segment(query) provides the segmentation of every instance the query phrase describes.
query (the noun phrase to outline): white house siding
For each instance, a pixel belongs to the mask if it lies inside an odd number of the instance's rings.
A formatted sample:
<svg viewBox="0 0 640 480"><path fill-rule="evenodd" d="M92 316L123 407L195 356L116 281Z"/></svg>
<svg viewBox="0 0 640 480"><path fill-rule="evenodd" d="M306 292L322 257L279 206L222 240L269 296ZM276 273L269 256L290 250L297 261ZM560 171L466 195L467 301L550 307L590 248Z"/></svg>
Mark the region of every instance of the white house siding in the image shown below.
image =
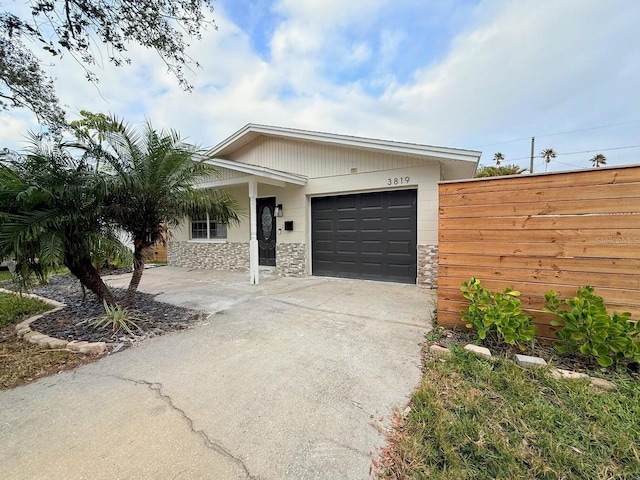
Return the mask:
<svg viewBox="0 0 640 480"><path fill-rule="evenodd" d="M440 162L420 157L390 154L345 147L337 147L307 142L259 137L225 159L305 176L309 179L305 186L287 184L285 188L258 182L258 197L276 197L276 204L283 204L284 216L276 218L277 238L276 263L278 274L302 276L311 274L311 197L412 188L417 190L417 202L418 284L430 287L436 286L438 193L436 184L441 178ZM169 250L169 263L196 268L218 265L222 268L248 270L249 212L248 185L224 186L237 200L241 209L246 215L239 226L229 226L227 242L189 241L189 225L187 221L173 233ZM294 221L294 231L284 231L284 221ZM234 174L223 173L222 180L233 180ZM225 260L217 261L212 257L225 256Z"/></svg>
<svg viewBox="0 0 640 480"><path fill-rule="evenodd" d="M228 157L229 160L250 164L305 176L309 178L315 178L350 174L354 167L358 173L363 173L391 169L423 165L429 161L421 157L372 151L341 146L333 146L302 141L277 139L266 137L258 137Z"/></svg>

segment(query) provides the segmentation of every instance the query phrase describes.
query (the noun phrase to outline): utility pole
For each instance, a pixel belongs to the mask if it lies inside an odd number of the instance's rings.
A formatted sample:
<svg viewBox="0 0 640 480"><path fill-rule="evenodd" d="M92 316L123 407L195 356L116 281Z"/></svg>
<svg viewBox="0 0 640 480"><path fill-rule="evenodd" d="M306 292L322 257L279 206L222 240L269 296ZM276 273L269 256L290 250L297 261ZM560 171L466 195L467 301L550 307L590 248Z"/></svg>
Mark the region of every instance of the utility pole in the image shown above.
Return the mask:
<svg viewBox="0 0 640 480"><path fill-rule="evenodd" d="M534 153L535 137L532 137L531 140L531 147L530 166L530 173L533 173L534 157Z"/></svg>

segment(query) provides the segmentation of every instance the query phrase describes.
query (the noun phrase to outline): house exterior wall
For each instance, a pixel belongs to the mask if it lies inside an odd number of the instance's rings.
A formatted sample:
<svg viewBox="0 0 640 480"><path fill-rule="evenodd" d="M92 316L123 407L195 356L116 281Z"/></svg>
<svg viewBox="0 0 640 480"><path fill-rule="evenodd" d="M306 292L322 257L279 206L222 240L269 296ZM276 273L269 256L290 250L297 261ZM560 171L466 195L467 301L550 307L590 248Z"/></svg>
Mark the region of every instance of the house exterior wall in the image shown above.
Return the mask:
<svg viewBox="0 0 640 480"><path fill-rule="evenodd" d="M424 165L425 157L379 152L374 152L362 149L327 145L304 141L286 140L264 137L258 137L228 157L229 160L250 164L305 176L309 178L327 177L351 174L351 169L355 168L360 173ZM432 159L437 163L437 158Z"/></svg>
<svg viewBox="0 0 640 480"><path fill-rule="evenodd" d="M283 216L276 218L277 245L276 262L278 274L284 276L303 276L311 274L311 197L403 189L417 189L418 285L435 288L437 273L438 205L438 182L441 178L440 163L423 158L366 151L354 148L325 146L308 142L281 140L259 137L226 159L306 176L308 180L305 186L287 184L285 188L258 182L258 197L276 197L276 204L283 204ZM250 232L248 217L249 206L248 185L224 187L235 197L244 216L240 225L228 226L228 240L207 242L190 240L188 219L175 231L169 249L169 263L197 268L212 264L230 266L226 269L239 270L241 262L247 270L249 261L240 250L229 251L219 245L227 243L248 245ZM222 262L201 259L218 255L231 256L232 260ZM294 231L284 231L284 221L293 221ZM185 255L196 257L192 260L177 259ZM224 172L223 178L234 178Z"/></svg>

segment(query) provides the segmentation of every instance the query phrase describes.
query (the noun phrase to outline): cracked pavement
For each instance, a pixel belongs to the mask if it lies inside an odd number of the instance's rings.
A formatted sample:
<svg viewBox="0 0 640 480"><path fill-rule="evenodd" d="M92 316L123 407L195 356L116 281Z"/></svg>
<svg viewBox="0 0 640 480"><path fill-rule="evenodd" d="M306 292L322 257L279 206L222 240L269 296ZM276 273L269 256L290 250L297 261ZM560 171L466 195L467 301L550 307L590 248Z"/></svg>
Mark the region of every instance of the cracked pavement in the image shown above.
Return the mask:
<svg viewBox="0 0 640 480"><path fill-rule="evenodd" d="M159 337L86 366L0 394L0 478L25 479L274 479L368 479L372 459L385 440L384 434L395 408L402 410L420 378L420 348L433 304L433 293L410 285L322 278L263 278L260 286L249 286L247 274L164 267L145 271L140 290L158 294L158 300L212 312L207 320L193 329ZM124 285L128 278L112 277L111 285Z"/></svg>

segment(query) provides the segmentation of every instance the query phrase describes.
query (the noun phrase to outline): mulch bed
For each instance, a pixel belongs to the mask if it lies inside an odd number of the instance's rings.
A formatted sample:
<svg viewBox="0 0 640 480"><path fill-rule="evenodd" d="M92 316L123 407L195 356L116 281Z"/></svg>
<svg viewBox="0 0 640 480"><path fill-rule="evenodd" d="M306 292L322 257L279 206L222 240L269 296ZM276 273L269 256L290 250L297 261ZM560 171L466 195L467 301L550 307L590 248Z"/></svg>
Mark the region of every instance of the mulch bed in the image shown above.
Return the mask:
<svg viewBox="0 0 640 480"><path fill-rule="evenodd" d="M206 313L156 301L153 295L137 292L135 298L136 324L140 330L134 329L135 337L123 331L114 333L108 328L97 328L91 324L105 313L103 303L98 301L94 294L88 291L84 300L79 281L69 276L59 276L53 278L48 285L31 288L30 293L61 302L67 305L63 310L45 315L31 324L32 329L47 335L69 341L74 340L96 342L101 341L107 343L109 347L120 349L128 347L139 341L173 331L186 329L193 326L205 317ZM111 289L118 304L124 305L125 289Z"/></svg>

